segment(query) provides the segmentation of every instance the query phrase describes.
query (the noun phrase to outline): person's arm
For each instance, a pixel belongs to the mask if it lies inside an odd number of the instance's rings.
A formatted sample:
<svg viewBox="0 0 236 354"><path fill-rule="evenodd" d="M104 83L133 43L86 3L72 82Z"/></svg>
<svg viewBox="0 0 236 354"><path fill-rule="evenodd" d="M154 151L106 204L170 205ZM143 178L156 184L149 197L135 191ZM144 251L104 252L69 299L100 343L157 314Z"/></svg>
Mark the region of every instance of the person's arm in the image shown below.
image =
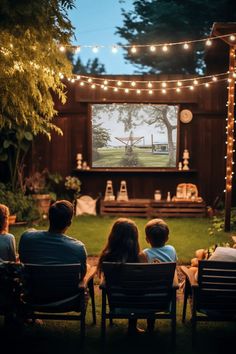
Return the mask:
<svg viewBox="0 0 236 354"><path fill-rule="evenodd" d="M81 267L81 278L83 279L86 273L87 269L87 252L85 247L84 245L81 251L80 259Z"/></svg>
<svg viewBox="0 0 236 354"><path fill-rule="evenodd" d="M139 256L138 256L140 264L141 263L148 263L148 259L145 253L144 252L140 252Z"/></svg>
<svg viewBox="0 0 236 354"><path fill-rule="evenodd" d="M8 255L9 261L16 262L17 258L16 253L16 246L15 237L11 237L10 242L10 246Z"/></svg>

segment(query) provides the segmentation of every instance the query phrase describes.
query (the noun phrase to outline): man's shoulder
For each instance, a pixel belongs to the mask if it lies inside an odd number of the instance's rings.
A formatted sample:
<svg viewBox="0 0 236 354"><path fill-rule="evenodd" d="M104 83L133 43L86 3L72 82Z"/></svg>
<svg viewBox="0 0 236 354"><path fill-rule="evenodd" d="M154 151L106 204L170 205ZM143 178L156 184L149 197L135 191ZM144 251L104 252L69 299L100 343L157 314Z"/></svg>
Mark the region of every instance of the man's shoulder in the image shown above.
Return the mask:
<svg viewBox="0 0 236 354"><path fill-rule="evenodd" d="M74 247L79 247L84 248L85 246L83 242L73 237L65 235L63 235L63 239L66 243L76 246Z"/></svg>
<svg viewBox="0 0 236 354"><path fill-rule="evenodd" d="M21 236L21 238L36 237L37 237L45 233L45 231L33 229L34 228L30 229L29 229L24 232Z"/></svg>

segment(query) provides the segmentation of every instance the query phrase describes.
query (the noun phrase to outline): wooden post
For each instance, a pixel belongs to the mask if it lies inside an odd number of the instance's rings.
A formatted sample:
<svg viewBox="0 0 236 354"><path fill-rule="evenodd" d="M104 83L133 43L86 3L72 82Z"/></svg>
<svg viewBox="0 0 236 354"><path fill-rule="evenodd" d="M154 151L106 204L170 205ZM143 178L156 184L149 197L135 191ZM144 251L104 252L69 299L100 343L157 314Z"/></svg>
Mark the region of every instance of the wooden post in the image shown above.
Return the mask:
<svg viewBox="0 0 236 354"><path fill-rule="evenodd" d="M224 231L230 231L231 212L232 192L233 165L234 164L233 160L234 140L234 109L235 87L235 63L236 65L235 56L235 46L230 46L229 67L229 73L228 96L228 104L227 125L226 129L227 139L226 168L226 176L225 199L225 216Z"/></svg>

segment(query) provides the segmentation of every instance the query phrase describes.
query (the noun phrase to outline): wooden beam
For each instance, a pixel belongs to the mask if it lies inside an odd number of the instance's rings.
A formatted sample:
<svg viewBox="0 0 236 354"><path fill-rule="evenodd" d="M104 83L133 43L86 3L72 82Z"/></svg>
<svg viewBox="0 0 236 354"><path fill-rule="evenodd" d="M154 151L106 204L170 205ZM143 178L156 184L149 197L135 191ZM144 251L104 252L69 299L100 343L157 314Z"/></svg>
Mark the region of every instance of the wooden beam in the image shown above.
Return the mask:
<svg viewBox="0 0 236 354"><path fill-rule="evenodd" d="M226 176L225 199L225 220L224 227L225 231L230 231L232 193L233 166L234 135L234 112L235 86L235 66L236 62L235 57L235 52L236 46L230 46L229 61L229 74L228 97L228 103L227 126L227 130L226 128L227 136L227 143L226 166Z"/></svg>

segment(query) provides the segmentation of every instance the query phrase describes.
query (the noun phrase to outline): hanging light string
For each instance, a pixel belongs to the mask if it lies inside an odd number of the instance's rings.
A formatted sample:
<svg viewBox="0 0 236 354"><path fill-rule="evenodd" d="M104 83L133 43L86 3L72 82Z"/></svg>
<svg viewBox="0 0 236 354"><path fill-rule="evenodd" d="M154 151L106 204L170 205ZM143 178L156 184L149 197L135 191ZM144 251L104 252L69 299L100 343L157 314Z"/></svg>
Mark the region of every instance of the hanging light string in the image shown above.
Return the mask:
<svg viewBox="0 0 236 354"><path fill-rule="evenodd" d="M151 52L155 52L157 48L161 48L163 52L168 52L169 49L174 46L182 46L183 50L188 50L192 44L204 42L206 46L210 47L213 41L217 39L226 39L233 44L236 42L236 32L233 33L211 37L193 40L189 40L177 42L162 43L142 44L133 44L135 45L127 44L122 45L118 44L108 45L109 46L103 45L74 45L66 44L67 45L59 44L59 50L63 52L67 49L71 49L77 53L83 48L87 48L91 49L95 54L101 49L106 48L110 48L113 53L117 53L119 49L128 49L131 53L136 54L139 49L148 48Z"/></svg>
<svg viewBox="0 0 236 354"><path fill-rule="evenodd" d="M223 192L231 193L232 189L233 177L234 173L233 169L234 165L235 142L234 133L234 127L236 122L235 115L235 104L234 100L235 94L235 80L236 76L235 69L235 48L231 46L230 51L230 57L229 76L231 73L231 79L227 88L228 90L228 100L226 105L228 112L226 120L226 157L225 155L226 163L226 174L225 178L226 182L226 188Z"/></svg>
<svg viewBox="0 0 236 354"><path fill-rule="evenodd" d="M201 76L189 78L182 79L160 80L127 80L108 78L94 77L86 75L74 75L66 79L72 83L78 82L81 87L89 87L93 89L99 88L105 91L112 90L115 92L122 92L127 93L136 91L137 94L144 92L151 94L160 91L165 94L167 91L174 90L177 92L181 92L182 89L186 89L193 90L199 86L206 86L204 87L209 88L214 84L225 81L229 82L236 77L236 73L235 71L232 73L226 72L213 75ZM61 74L61 80L65 77Z"/></svg>

